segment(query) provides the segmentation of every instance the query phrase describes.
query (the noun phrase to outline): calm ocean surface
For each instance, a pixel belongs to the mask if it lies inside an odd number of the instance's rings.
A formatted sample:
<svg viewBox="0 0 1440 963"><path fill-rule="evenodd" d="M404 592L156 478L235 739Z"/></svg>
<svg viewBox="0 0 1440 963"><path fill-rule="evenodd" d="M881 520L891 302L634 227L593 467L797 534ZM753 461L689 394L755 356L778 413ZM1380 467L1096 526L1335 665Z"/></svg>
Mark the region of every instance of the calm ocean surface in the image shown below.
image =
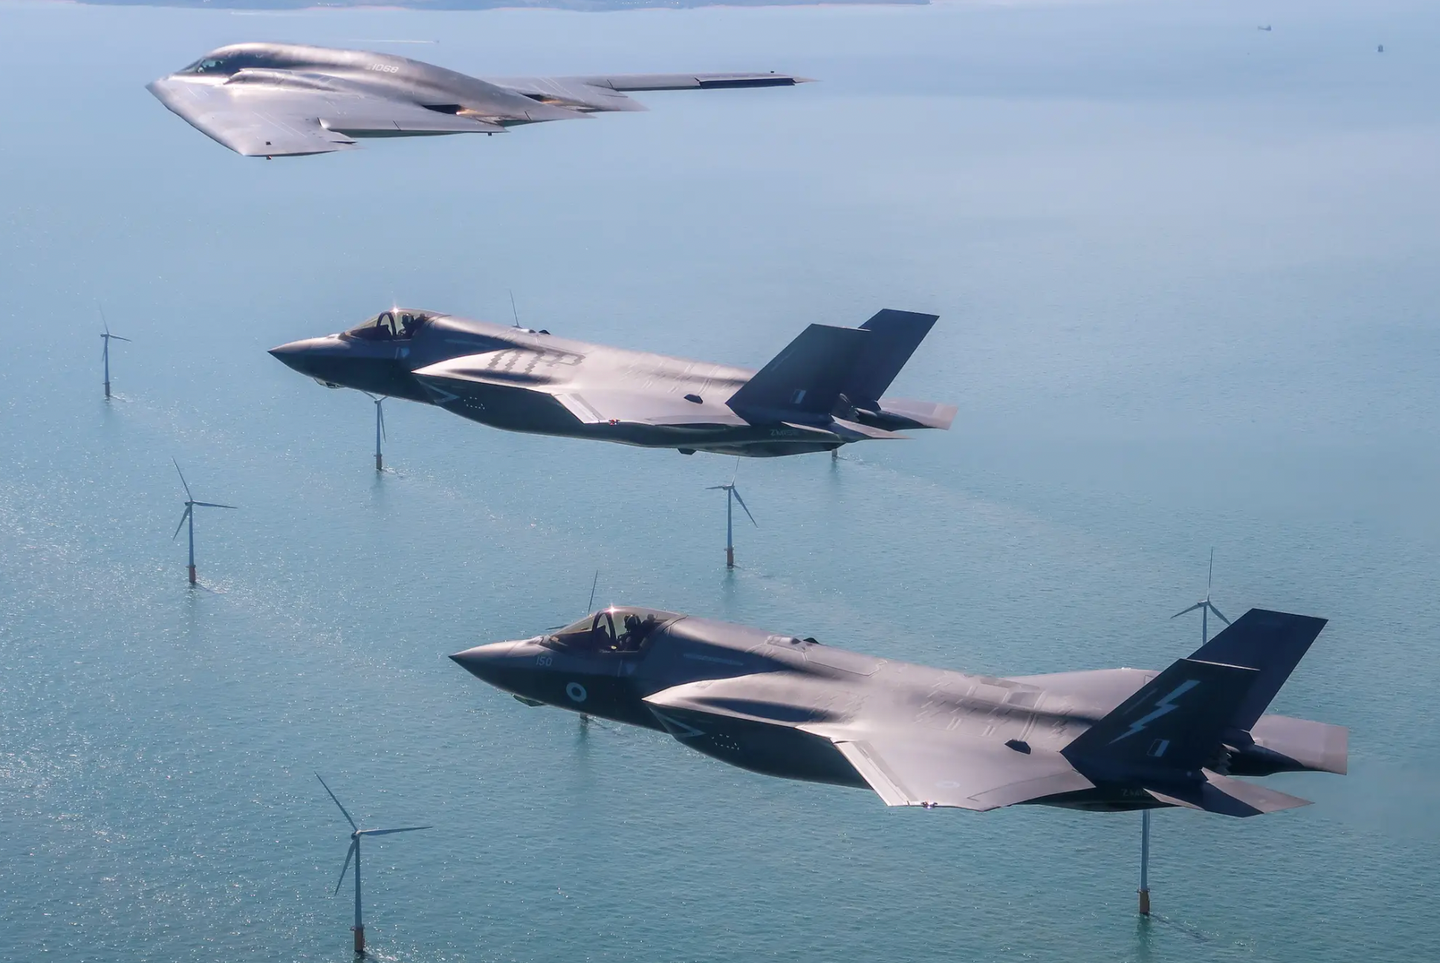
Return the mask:
<svg viewBox="0 0 1440 963"><path fill-rule="evenodd" d="M1379 961L1440 959L1436 914L1440 616L1437 428L1440 10L1428 3L1263 1L628 12L623 14L330 12L263 15L0 2L0 961L349 960L349 899L332 896L348 835L313 770L369 825L434 823L435 829L366 846L369 941L381 958L408 961L918 960ZM1167 617L1199 596L1213 544L1219 608L1278 607L1333 619L1274 709L1351 727L1351 775L1271 779L1316 806L1248 821L1163 810L1154 821L1154 921L1135 918L1140 817L1024 808L982 814L888 810L873 794L757 777L695 755L663 736L524 707L452 666L445 654L578 617L599 568L599 597L749 622L892 658L1009 675L1123 665L1160 668L1196 647L1199 625ZM885 305L943 315L895 391L959 404L955 430L819 456L742 463L738 481L761 526L737 530L740 570L724 573L722 498L734 460L498 433L422 405L388 405L390 475L371 470L372 405L359 393L323 390L265 355L273 344L348 327L392 302L505 321L512 288L524 323L573 337L760 366L809 321L855 325ZM351 154L271 163L231 155L165 111L142 86L218 45L249 38L359 46L391 38L441 41L389 49L481 75L782 68L824 80L798 89L643 95L653 112L537 127L503 136L386 142ZM174 457L200 498L243 506L198 516L200 591L188 590ZM116 333L113 403L101 400L97 302Z"/></svg>

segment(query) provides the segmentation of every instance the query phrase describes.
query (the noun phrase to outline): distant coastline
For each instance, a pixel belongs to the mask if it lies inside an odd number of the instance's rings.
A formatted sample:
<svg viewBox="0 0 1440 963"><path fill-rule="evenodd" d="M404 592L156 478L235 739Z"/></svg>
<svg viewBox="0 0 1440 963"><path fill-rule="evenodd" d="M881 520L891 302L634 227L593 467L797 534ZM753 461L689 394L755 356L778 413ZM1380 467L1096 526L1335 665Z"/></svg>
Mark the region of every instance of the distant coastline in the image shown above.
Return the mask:
<svg viewBox="0 0 1440 963"><path fill-rule="evenodd" d="M353 9L377 8L411 10L450 11L505 9L543 9L600 12L660 8L683 9L716 6L743 7L860 5L928 5L931 0L76 0L81 4L112 6L148 6L205 9L262 10Z"/></svg>

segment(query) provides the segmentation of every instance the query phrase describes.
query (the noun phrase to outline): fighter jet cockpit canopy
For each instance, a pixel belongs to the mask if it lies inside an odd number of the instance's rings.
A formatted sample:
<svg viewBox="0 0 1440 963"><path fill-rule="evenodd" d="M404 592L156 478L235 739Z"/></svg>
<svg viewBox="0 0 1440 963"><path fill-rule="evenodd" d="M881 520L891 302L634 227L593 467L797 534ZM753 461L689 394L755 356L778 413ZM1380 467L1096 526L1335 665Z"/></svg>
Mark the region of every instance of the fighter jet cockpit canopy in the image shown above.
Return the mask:
<svg viewBox="0 0 1440 963"><path fill-rule="evenodd" d="M361 324L343 333L343 337L369 341L402 341L411 339L425 323L429 321L431 316L426 313L409 309L395 308L383 312Z"/></svg>
<svg viewBox="0 0 1440 963"><path fill-rule="evenodd" d="M543 645L568 651L604 654L631 654L643 652L648 648L657 629L681 616L675 613L632 607L612 606L589 615L543 639Z"/></svg>

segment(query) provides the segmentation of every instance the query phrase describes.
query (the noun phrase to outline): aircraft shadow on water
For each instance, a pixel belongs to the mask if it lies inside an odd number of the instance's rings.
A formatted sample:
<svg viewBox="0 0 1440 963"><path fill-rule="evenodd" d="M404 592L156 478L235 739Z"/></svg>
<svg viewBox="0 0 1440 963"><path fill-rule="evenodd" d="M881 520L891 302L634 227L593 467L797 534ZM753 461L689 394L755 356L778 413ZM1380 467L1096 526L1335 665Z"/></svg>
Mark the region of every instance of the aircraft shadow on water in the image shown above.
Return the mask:
<svg viewBox="0 0 1440 963"><path fill-rule="evenodd" d="M497 134L519 125L586 118L594 112L645 111L627 92L792 86L808 79L774 72L658 74L482 79L395 55L294 44L243 43L221 47L182 69L147 85L147 89L173 112L222 145L246 156L310 155L357 148L359 139L475 133Z"/></svg>
<svg viewBox="0 0 1440 963"><path fill-rule="evenodd" d="M324 384L434 404L482 424L513 431L603 440L639 446L759 457L830 451L855 441L902 438L902 429L949 428L957 411L953 405L881 397L938 318L933 315L885 309L856 329L812 324L760 371L568 340L538 331L395 307L348 331L278 346L269 352L292 368Z"/></svg>

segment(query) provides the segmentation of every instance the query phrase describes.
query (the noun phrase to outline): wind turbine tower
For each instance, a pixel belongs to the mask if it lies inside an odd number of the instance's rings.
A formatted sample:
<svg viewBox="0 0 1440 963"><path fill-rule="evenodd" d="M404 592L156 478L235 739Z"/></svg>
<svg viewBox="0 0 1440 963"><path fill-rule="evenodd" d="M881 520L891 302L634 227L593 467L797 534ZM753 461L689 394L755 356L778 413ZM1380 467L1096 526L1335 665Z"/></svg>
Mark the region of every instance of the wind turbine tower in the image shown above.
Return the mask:
<svg viewBox="0 0 1440 963"><path fill-rule="evenodd" d="M178 537L181 528L185 527L188 520L189 530L188 536L189 546L188 579L191 585L197 584L197 579L195 559L194 522L194 507L212 507L236 510L237 506L195 501L177 461L174 463L187 496L185 504L185 509L179 524L172 538Z"/></svg>
<svg viewBox="0 0 1440 963"><path fill-rule="evenodd" d="M736 470L732 477L731 483L717 486L708 486L706 490L724 490L727 494L727 527L726 550L726 569L734 569L733 526L733 503L738 502L754 525L758 528L758 524L749 511L735 485L735 479L738 474L738 458Z"/></svg>
<svg viewBox="0 0 1440 963"><path fill-rule="evenodd" d="M386 438L383 415L383 403L386 399L385 396L379 396L364 392L374 402L376 417L375 468L377 472L383 472L382 440Z"/></svg>
<svg viewBox="0 0 1440 963"><path fill-rule="evenodd" d="M352 828L351 841L344 866L335 890L336 895L343 883L353 856L355 893L354 900L354 953L358 956L365 955L365 944L362 911L361 866L360 841L363 836L378 836L433 828L429 826L421 826L386 829L362 830L321 777L316 773L318 779Z"/></svg>
<svg viewBox="0 0 1440 963"><path fill-rule="evenodd" d="M104 374L104 395L107 400L111 398L111 384L108 354L109 344L112 339L129 343L130 339L111 334L108 328L108 322L105 318L102 306L100 312L104 329L101 335L103 345L102 350L102 359Z"/></svg>
<svg viewBox="0 0 1440 963"><path fill-rule="evenodd" d="M1151 915L1150 894L1148 883L1148 862L1150 847L1151 817L1151 808L1142 809L1142 826L1141 859L1139 895L1139 914L1147 918ZM1172 619L1199 609L1202 613L1202 646L1209 641L1208 628L1208 614L1213 613L1228 626L1231 622L1211 602L1211 591L1213 583L1213 561L1214 551L1212 547L1210 554L1206 595L1199 601L1172 616Z"/></svg>

